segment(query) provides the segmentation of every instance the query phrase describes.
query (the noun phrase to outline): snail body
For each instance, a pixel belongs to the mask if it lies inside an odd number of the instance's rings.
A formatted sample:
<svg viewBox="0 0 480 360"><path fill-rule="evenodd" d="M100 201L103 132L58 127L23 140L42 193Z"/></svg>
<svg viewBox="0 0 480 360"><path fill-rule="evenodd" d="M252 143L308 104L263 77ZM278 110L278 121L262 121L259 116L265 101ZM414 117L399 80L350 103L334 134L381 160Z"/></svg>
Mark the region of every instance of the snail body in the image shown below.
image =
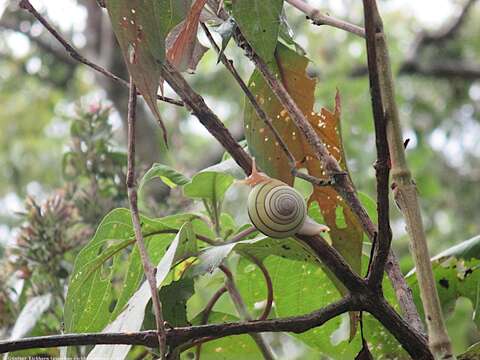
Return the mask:
<svg viewBox="0 0 480 360"><path fill-rule="evenodd" d="M273 238L284 238L292 236L296 233L306 235L314 235L324 231L329 231L329 227L317 223L307 216L307 207L305 201L300 193L292 187L279 180L268 177L267 175L257 171L254 162L252 170L252 173L244 182L253 187L248 197L248 214L251 221L256 228L262 233Z"/></svg>

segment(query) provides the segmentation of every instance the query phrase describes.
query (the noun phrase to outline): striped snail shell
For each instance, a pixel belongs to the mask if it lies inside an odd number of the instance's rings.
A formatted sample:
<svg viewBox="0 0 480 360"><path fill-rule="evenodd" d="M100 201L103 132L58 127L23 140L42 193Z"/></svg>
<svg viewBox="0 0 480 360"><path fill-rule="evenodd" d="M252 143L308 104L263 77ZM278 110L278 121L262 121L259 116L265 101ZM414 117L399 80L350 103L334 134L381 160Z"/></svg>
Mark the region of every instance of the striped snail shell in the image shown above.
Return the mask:
<svg viewBox="0 0 480 360"><path fill-rule="evenodd" d="M250 219L255 227L264 234L273 238L283 238L290 237L301 230L307 217L307 210L305 201L299 192L281 181L274 179L269 179L254 186L248 197L248 212Z"/></svg>

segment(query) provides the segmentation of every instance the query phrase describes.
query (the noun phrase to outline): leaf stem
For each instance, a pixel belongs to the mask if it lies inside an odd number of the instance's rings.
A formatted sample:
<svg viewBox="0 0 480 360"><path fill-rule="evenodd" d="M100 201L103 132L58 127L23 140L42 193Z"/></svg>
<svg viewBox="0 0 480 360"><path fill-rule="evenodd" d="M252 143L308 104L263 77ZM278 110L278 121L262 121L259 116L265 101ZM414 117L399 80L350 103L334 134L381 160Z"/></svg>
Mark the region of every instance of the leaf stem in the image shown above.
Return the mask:
<svg viewBox="0 0 480 360"><path fill-rule="evenodd" d="M224 273L226 278L225 285L232 300L232 301L240 316L243 320L252 321L252 317L249 313L240 293L237 288L234 281L233 275L226 265L220 265L219 268ZM264 359L268 360L272 360L275 358L270 347L264 338L261 333L252 333L248 335L250 335L256 343L262 353Z"/></svg>

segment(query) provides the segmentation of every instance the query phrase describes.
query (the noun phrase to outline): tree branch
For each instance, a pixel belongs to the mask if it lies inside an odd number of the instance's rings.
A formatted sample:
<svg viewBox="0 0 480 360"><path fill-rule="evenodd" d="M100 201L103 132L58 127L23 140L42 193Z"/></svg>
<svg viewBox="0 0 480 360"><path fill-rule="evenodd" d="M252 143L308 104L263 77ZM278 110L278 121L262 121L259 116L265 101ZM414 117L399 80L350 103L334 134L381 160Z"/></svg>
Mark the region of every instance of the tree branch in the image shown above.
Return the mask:
<svg viewBox="0 0 480 360"><path fill-rule="evenodd" d="M348 297L329 305L317 311L301 316L269 320L205 325L170 329L166 329L167 345L174 347L192 340L207 337L213 335L217 338L250 333L271 332L290 332L301 333L323 324L327 321L345 312L359 310L357 305ZM157 331L143 331L134 333L101 333L69 334L20 339L0 342L0 353L35 348L47 348L52 347L107 344L126 344L147 346L152 348L158 346Z"/></svg>
<svg viewBox="0 0 480 360"><path fill-rule="evenodd" d="M430 347L436 359L449 359L454 358L450 341L444 323L439 300L435 285L426 238L424 231L416 187L413 181L406 161L400 121L395 100L394 85L387 44L383 28L383 23L376 4L376 0L364 0L365 17L369 22L369 37L374 43L369 42L369 46L374 46L376 50L374 59L378 68L378 82L382 98L385 115L388 121L386 130L392 169L393 188L395 199L405 217L407 228L411 241L413 256L415 261L421 296L424 308L428 330Z"/></svg>
<svg viewBox="0 0 480 360"><path fill-rule="evenodd" d="M373 244L373 256L370 260L369 274L368 280L373 287L381 291L384 270L390 248L392 236L389 217L389 152L386 131L386 121L379 79L379 72L376 62L376 33L375 24L371 15L369 12L365 12L365 19L366 41L369 74L372 109L374 118L377 158L375 165L377 184L377 202L378 224L378 231Z"/></svg>
<svg viewBox="0 0 480 360"><path fill-rule="evenodd" d="M29 0L21 0L19 6L23 9L27 11L35 17L65 49L71 57L81 63L82 63L96 71L128 88L129 84L127 81L112 73L100 66L92 62L83 56L69 43L65 39L32 5ZM157 95L157 99L178 106L183 106L183 103L177 100L159 95ZM138 92L137 95L141 95Z"/></svg>
<svg viewBox="0 0 480 360"><path fill-rule="evenodd" d="M343 20L338 19L326 14L322 14L319 10L314 8L306 2L302 0L287 0L288 3L302 12L306 15L308 19L311 19L313 24L320 26L321 25L326 25L334 27L339 29L344 30L353 34L361 37L365 37L365 30L358 26L347 22Z"/></svg>

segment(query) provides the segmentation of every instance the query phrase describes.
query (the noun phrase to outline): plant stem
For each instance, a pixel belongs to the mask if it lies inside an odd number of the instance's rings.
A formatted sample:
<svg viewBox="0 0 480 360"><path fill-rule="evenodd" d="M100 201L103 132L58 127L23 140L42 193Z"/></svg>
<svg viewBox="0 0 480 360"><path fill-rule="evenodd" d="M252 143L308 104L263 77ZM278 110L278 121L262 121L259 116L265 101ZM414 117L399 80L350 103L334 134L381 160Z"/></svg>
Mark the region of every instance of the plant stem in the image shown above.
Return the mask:
<svg viewBox="0 0 480 360"><path fill-rule="evenodd" d="M395 199L405 218L407 229L411 242L411 248L416 266L418 279L428 330L430 349L436 359L454 359L450 340L444 322L439 299L435 284L427 243L422 220L416 186L412 179L406 160L401 128L398 112L395 100L394 84L387 45L382 21L375 0L364 0L365 16L372 22L376 51L376 62L379 70L378 74L385 115L387 119L387 134L392 170L393 190Z"/></svg>
<svg viewBox="0 0 480 360"><path fill-rule="evenodd" d="M225 275L225 287L226 287L234 305L241 319L249 321L252 321L252 318L234 282L233 275L229 269L224 265L220 265L219 267ZM269 345L262 335L263 334L257 333L253 333L248 335L250 335L256 343L262 353L264 359L269 360L274 360L275 358Z"/></svg>
<svg viewBox="0 0 480 360"><path fill-rule="evenodd" d="M137 199L137 192L135 182L135 133L136 111L136 88L130 76L129 98L128 105L128 151L127 158L128 162L126 183L130 205L132 221L134 228L136 241L139 251L146 277L150 287L156 323L160 355L161 359L165 359L166 349L166 338L164 322L161 305L158 295L155 274L155 269L151 263L145 245L140 222Z"/></svg>

